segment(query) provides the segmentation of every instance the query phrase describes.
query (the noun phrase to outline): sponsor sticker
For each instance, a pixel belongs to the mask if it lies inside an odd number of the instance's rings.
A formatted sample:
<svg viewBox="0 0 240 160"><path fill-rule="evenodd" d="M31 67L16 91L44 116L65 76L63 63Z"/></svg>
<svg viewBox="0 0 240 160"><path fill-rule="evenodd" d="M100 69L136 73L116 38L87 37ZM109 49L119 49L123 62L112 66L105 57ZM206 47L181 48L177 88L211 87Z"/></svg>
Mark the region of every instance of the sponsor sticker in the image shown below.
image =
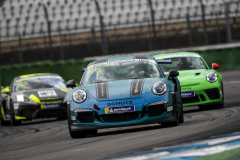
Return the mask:
<svg viewBox="0 0 240 160"><path fill-rule="evenodd" d="M195 95L195 91L189 91L187 92L181 92L181 97L183 98L194 97Z"/></svg>
<svg viewBox="0 0 240 160"><path fill-rule="evenodd" d="M122 101L120 102L115 102L107 103L108 106L117 106L121 105L122 106L127 105L131 105L134 103L131 101Z"/></svg>
<svg viewBox="0 0 240 160"><path fill-rule="evenodd" d="M56 108L61 107L61 104L45 104L44 105L43 104L41 108L43 109L46 108Z"/></svg>
<svg viewBox="0 0 240 160"><path fill-rule="evenodd" d="M105 110L105 114L118 113L126 112L130 112L135 111L135 106L133 105L128 105L130 106L126 106L114 107L106 107Z"/></svg>
<svg viewBox="0 0 240 160"><path fill-rule="evenodd" d="M133 79L132 81L131 88L130 93L131 91L130 95L133 96L142 94L142 90L144 83L145 79Z"/></svg>
<svg viewBox="0 0 240 160"><path fill-rule="evenodd" d="M38 91L38 94L40 98L47 97L57 97L57 95L55 91L56 90L47 90L45 91Z"/></svg>

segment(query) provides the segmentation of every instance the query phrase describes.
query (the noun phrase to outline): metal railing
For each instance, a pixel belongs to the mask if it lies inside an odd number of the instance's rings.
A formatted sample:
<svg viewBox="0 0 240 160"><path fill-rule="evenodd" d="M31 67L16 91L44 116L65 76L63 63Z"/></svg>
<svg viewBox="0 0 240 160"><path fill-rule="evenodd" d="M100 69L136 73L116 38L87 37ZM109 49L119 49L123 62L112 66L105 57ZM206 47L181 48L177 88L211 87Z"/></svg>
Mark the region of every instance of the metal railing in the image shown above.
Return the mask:
<svg viewBox="0 0 240 160"><path fill-rule="evenodd" d="M156 20L151 0L148 0L150 17L144 22L129 23L114 25L106 25L103 19L104 15L102 15L100 6L98 4L97 0L91 0L95 4L99 14L99 23L100 28L85 28L87 32L79 32L79 30L84 30L84 28L61 29L60 27L56 33L51 30L51 23L48 17L48 13L47 8L43 5L48 26L48 32L41 32L37 33L37 36L18 33L18 40L6 41L2 41L0 46L0 64L4 65L37 61L49 60L55 60L76 59L93 56L113 54L157 50L164 49L206 45L210 44L231 43L240 40L240 11L235 12L234 15L230 12L228 7L229 3L225 3L225 13L214 13L210 15L206 15L204 12L204 5L201 3L202 16L198 17L189 15L187 14L185 18L180 21L179 20L173 23L169 23L170 19ZM230 2L233 3L240 3L238 2Z"/></svg>

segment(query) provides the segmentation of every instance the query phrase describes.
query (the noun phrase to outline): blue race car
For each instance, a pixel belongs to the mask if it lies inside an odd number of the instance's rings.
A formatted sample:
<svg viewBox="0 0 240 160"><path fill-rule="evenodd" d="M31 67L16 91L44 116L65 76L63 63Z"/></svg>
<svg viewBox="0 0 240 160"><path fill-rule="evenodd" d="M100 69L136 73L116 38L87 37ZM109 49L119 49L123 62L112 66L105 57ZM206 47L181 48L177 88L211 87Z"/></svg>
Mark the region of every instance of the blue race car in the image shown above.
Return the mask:
<svg viewBox="0 0 240 160"><path fill-rule="evenodd" d="M149 56L137 55L139 56L132 56L113 58L104 59L92 62L84 69L83 68L84 73L79 85L77 88L74 80L68 81L66 85L70 88L64 100L67 104L68 119L69 131L72 138L78 138L97 133L97 129L104 128L117 127L155 123L159 123L164 126L176 126L184 121L183 111L181 99L180 84L176 77L179 73L173 70L170 71L168 77L166 77L159 66L157 61L153 57Z"/></svg>

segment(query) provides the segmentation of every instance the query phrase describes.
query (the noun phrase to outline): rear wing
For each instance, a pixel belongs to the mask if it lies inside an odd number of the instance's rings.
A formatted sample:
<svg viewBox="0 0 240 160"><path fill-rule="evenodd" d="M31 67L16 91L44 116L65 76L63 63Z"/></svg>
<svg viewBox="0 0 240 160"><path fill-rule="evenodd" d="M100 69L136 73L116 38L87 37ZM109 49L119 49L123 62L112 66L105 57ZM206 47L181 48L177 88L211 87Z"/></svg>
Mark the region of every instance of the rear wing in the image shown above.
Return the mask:
<svg viewBox="0 0 240 160"><path fill-rule="evenodd" d="M170 60L162 60L161 59L157 60L157 63L160 64L172 64L172 61Z"/></svg>

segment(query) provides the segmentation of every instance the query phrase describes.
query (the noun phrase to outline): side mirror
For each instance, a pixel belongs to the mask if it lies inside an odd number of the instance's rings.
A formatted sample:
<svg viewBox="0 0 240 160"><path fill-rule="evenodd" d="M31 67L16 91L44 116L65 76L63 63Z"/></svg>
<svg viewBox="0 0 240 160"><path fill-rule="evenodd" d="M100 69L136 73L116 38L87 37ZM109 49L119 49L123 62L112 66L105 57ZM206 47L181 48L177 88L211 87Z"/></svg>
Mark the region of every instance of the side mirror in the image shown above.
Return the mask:
<svg viewBox="0 0 240 160"><path fill-rule="evenodd" d="M168 77L177 77L179 74L179 72L175 70L170 70L169 73Z"/></svg>
<svg viewBox="0 0 240 160"><path fill-rule="evenodd" d="M66 85L68 88L72 88L76 87L76 83L75 80L71 79L73 80L69 80L66 84Z"/></svg>
<svg viewBox="0 0 240 160"><path fill-rule="evenodd" d="M212 63L212 68L215 69L219 69L220 67L221 66L216 63Z"/></svg>
<svg viewBox="0 0 240 160"><path fill-rule="evenodd" d="M10 91L9 87L5 87L7 88L2 89L2 93L10 93Z"/></svg>
<svg viewBox="0 0 240 160"><path fill-rule="evenodd" d="M83 67L82 69L82 73L84 73L86 70L87 69Z"/></svg>

